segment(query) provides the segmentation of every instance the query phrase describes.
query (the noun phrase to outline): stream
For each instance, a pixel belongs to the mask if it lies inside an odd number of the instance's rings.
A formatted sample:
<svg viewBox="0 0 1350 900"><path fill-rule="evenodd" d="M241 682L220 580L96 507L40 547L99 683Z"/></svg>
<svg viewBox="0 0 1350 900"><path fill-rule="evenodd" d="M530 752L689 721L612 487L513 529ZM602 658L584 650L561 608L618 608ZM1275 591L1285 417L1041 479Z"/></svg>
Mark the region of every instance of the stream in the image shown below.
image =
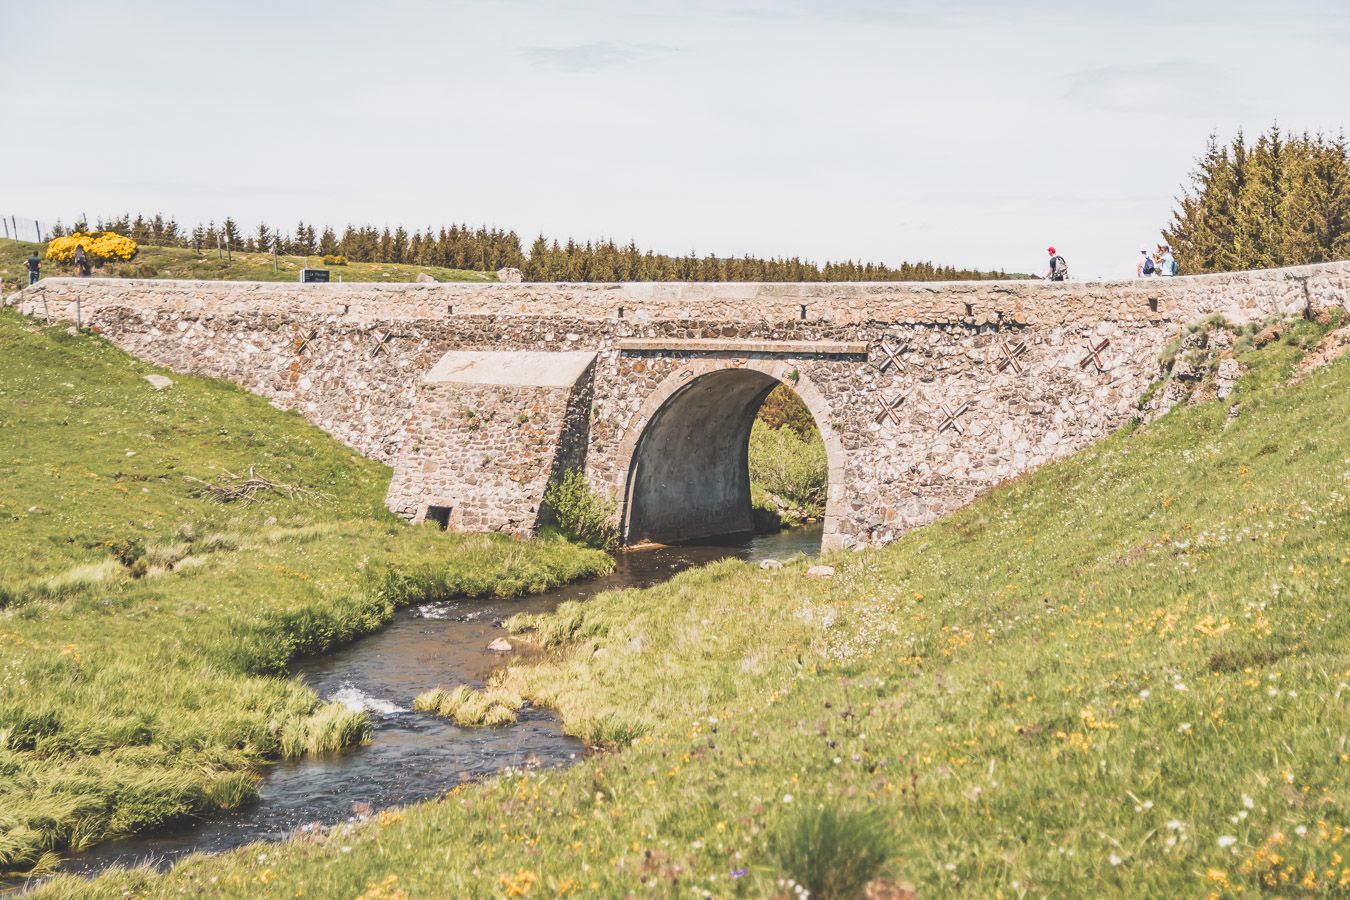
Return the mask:
<svg viewBox="0 0 1350 900"><path fill-rule="evenodd" d="M279 841L306 827L337 824L358 814L434 798L463 781L478 779L509 767L554 767L569 764L587 751L582 742L563 734L559 719L550 712L527 706L515 724L493 728L465 728L410 708L413 696L433 687L467 682L477 685L504 657L487 649L489 641L505 635L500 622L518 612L547 613L566 600L580 600L607 590L653 586L684 570L731 557L752 561L819 553L822 529L819 524L713 544L669 546L619 553L613 574L564 586L544 594L508 600L456 600L400 610L386 627L335 652L298 661L291 670L321 697L368 710L375 728L371 743L342 753L279 763L264 772L258 799L241 809L178 823L160 830L101 844L67 858L61 868L63 872L90 875L113 865L134 865L149 861L161 869L188 853L222 851L257 841Z"/></svg>

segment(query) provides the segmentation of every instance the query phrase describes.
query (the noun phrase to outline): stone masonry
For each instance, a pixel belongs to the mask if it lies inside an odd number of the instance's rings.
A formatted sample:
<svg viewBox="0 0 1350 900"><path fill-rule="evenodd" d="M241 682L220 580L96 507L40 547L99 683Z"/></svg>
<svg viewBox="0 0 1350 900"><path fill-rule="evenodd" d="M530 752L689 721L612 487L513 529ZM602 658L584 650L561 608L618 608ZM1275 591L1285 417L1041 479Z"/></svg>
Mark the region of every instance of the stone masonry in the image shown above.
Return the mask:
<svg viewBox="0 0 1350 900"><path fill-rule="evenodd" d="M1186 325L1217 313L1236 323L1301 314L1314 307L1350 306L1350 262L1267 271L1135 281L1046 283L1037 281L844 284L292 284L48 278L9 299L28 315L85 323L128 351L174 370L229 379L307 417L362 453L395 465L389 506L413 520L443 506L453 528L530 532L548 479L567 467L583 467L595 486L618 502L620 525L633 539L695 537L742 524L744 432L766 390L786 382L808 403L827 445L830 467L826 544L880 543L951 510L1004 479L1084 446L1128 421L1158 369L1158 351Z"/></svg>

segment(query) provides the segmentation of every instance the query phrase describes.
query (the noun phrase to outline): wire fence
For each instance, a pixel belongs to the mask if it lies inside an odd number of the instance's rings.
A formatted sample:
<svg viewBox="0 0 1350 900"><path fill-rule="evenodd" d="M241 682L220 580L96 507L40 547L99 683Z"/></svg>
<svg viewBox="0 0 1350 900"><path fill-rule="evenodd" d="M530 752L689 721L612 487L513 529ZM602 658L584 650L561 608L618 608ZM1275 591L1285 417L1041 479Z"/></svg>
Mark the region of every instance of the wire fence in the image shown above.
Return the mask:
<svg viewBox="0 0 1350 900"><path fill-rule="evenodd" d="M0 216L0 235L9 240L19 240L42 243L51 239L53 232L53 224L30 218L11 214Z"/></svg>

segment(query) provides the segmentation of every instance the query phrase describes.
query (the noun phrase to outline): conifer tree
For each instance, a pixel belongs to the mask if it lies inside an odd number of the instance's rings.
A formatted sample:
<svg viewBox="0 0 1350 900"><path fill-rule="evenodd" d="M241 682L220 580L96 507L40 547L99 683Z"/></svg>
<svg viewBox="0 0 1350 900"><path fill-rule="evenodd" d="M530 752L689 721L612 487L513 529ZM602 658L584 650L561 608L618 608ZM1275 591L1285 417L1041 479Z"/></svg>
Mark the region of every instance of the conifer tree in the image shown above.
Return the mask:
<svg viewBox="0 0 1350 900"><path fill-rule="evenodd" d="M224 241L227 249L240 249L243 242L242 237L237 225L232 218L227 217L222 223L220 230L222 238Z"/></svg>
<svg viewBox="0 0 1350 900"><path fill-rule="evenodd" d="M1350 153L1343 135L1332 141L1321 135L1285 136L1273 125L1249 150L1240 132L1229 147L1220 147L1213 136L1193 175L1190 189L1179 199L1172 226L1165 232L1184 272L1228 271L1315 262L1350 257Z"/></svg>

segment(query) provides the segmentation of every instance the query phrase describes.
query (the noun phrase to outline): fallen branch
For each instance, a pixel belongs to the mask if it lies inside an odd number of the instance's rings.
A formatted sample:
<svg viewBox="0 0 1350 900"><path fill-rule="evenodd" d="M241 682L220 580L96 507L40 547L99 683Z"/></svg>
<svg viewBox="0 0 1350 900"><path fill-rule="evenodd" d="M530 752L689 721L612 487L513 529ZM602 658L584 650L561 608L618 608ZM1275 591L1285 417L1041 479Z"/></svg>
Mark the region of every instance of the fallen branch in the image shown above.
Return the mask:
<svg viewBox="0 0 1350 900"><path fill-rule="evenodd" d="M260 495L270 493L284 494L289 499L298 499L311 504L330 499L330 495L308 488L289 484L274 482L256 475L254 467L250 466L247 476L237 475L227 470L222 472L215 481L210 482L186 475L185 480L195 485L196 494L218 503L241 502L248 505L258 499Z"/></svg>

